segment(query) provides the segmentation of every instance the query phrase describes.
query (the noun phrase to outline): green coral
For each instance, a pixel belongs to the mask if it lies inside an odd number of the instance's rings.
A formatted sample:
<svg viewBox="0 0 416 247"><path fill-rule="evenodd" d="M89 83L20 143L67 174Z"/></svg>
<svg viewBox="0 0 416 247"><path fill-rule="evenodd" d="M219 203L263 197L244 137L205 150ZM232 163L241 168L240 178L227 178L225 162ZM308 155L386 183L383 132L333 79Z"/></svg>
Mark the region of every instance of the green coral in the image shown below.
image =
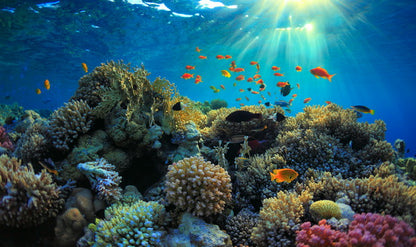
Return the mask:
<svg viewBox="0 0 416 247"><path fill-rule="evenodd" d="M416 180L416 159L414 158L407 158L405 159L398 159L397 163L397 167L398 165L400 169L405 170L405 173L410 179L415 180Z"/></svg>
<svg viewBox="0 0 416 247"><path fill-rule="evenodd" d="M222 108L226 108L228 105L226 101L222 99L215 99L211 100L210 104L212 109L214 110Z"/></svg>
<svg viewBox="0 0 416 247"><path fill-rule="evenodd" d="M156 202L147 202L139 200L131 204L128 203L114 204L105 210L105 219L96 219L96 224L89 224L89 229L94 232L94 241L89 244L92 246L98 247L101 246L161 246L161 238L164 232L161 226L164 218L165 207Z"/></svg>
<svg viewBox="0 0 416 247"><path fill-rule="evenodd" d="M341 211L339 206L334 201L328 200L319 200L311 204L310 208L310 212L313 218L317 221L318 221L322 219L329 219L333 217L340 219L341 217Z"/></svg>

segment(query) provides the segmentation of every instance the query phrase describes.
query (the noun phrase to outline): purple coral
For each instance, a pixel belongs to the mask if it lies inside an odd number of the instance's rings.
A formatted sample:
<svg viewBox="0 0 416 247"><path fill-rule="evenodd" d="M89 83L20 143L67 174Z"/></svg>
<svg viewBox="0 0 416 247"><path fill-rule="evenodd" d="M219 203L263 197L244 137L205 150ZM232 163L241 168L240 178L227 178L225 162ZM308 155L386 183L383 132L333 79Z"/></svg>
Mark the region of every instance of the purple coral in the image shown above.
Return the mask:
<svg viewBox="0 0 416 247"><path fill-rule="evenodd" d="M414 229L406 223L389 215L383 216L383 215L367 213L353 215L355 216L349 227L349 232L347 233L331 229L331 226L327 224L325 220L321 220L318 225L311 226L311 222L306 222L301 225L302 230L297 232L297 237L296 239L298 247L331 246L337 246L341 247L345 246L364 247L368 246L377 247L407 247L416 246L416 239Z"/></svg>
<svg viewBox="0 0 416 247"><path fill-rule="evenodd" d="M0 147L2 147L7 149L11 151L15 150L14 149L14 146L10 139L9 138L7 134L6 129L2 126L0 126Z"/></svg>

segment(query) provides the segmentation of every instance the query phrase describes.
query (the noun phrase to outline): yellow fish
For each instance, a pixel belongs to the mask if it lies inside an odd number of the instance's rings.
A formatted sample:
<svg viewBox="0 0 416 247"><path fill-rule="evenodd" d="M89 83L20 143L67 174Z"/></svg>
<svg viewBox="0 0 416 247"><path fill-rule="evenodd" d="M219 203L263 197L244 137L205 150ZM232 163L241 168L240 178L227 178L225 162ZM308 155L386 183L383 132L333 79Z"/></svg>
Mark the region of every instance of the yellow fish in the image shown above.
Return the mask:
<svg viewBox="0 0 416 247"><path fill-rule="evenodd" d="M82 67L86 74L87 72L88 74L88 68L86 64L87 63L82 63Z"/></svg>
<svg viewBox="0 0 416 247"><path fill-rule="evenodd" d="M223 76L228 78L232 76L231 75L227 70L221 70L221 72Z"/></svg>
<svg viewBox="0 0 416 247"><path fill-rule="evenodd" d="M284 182L290 183L291 182L298 177L298 173L292 169L286 168L284 169L277 169L273 170L273 173L270 172L272 182L274 180L279 183Z"/></svg>
<svg viewBox="0 0 416 247"><path fill-rule="evenodd" d="M41 94L41 91L38 87L36 90L36 94Z"/></svg>
<svg viewBox="0 0 416 247"><path fill-rule="evenodd" d="M48 79L47 78L44 82L44 86L48 91L50 88L50 83Z"/></svg>

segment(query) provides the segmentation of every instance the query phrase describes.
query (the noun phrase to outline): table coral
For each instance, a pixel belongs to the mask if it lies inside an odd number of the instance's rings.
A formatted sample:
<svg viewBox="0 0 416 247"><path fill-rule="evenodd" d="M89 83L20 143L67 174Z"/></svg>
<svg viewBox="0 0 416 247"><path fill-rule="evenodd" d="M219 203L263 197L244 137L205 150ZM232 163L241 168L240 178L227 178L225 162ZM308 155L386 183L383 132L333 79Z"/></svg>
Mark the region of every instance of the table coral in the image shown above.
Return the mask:
<svg viewBox="0 0 416 247"><path fill-rule="evenodd" d="M94 239L90 246L161 246L161 238L164 232L162 227L165 211L164 206L159 204L156 202L146 202L140 200L132 204L118 203L114 204L105 210L105 220L97 219L95 224L90 224L88 229L92 229L94 233Z"/></svg>
<svg viewBox="0 0 416 247"><path fill-rule="evenodd" d="M166 198L168 202L173 204L178 208L192 213L197 216L206 216L222 212L225 206L231 199L231 180L226 170L221 167L203 159L202 157L190 157L169 165L166 177Z"/></svg>
<svg viewBox="0 0 416 247"><path fill-rule="evenodd" d="M56 216L63 205L64 201L61 197L60 187L53 183L51 175L44 170L36 175L31 164L22 165L20 160L3 155L0 158L0 224L4 226L23 228L38 225L50 218Z"/></svg>
<svg viewBox="0 0 416 247"><path fill-rule="evenodd" d="M86 175L89 180L91 184L93 189L98 192L99 198L108 202L111 203L120 199L121 195L121 188L118 186L121 182L121 176L119 176L118 172L114 171L115 167L114 165L108 163L105 159L101 158L91 162L82 163L78 164L77 168Z"/></svg>

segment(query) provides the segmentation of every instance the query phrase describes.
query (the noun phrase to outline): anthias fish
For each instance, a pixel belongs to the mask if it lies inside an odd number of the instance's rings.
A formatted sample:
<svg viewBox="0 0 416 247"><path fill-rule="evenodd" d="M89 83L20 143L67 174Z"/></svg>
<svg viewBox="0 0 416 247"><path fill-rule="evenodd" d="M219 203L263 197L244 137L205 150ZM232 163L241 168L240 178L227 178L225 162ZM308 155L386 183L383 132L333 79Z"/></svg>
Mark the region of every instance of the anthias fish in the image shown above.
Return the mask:
<svg viewBox="0 0 416 247"><path fill-rule="evenodd" d="M330 75L324 68L318 67L310 70L311 74L312 74L317 78L321 77L322 78L328 79L331 83L332 82L331 78L337 74L334 74Z"/></svg>
<svg viewBox="0 0 416 247"><path fill-rule="evenodd" d="M272 182L274 180L279 183L284 182L290 183L291 182L295 179L297 178L298 174L295 170L287 168L283 168L285 169L277 169L273 170L273 174L271 171L270 173Z"/></svg>

